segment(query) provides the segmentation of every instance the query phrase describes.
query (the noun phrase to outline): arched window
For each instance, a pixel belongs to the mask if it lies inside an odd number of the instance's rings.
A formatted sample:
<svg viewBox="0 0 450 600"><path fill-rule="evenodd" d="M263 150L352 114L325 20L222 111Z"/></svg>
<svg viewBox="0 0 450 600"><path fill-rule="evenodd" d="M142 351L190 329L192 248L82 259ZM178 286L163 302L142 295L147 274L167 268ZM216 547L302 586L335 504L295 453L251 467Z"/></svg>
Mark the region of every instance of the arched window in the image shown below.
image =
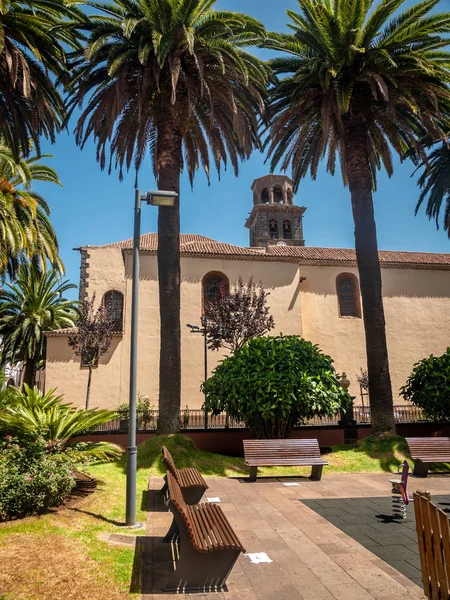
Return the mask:
<svg viewBox="0 0 450 600"><path fill-rule="evenodd" d="M122 332L123 328L123 303L124 301L122 293L116 290L110 290L103 296L102 305L103 313L106 320L112 320L114 324L114 328L116 332Z"/></svg>
<svg viewBox="0 0 450 600"><path fill-rule="evenodd" d="M339 312L339 317L352 317L361 318L361 310L358 280L356 276L350 273L340 273L336 279L336 287L338 300Z"/></svg>
<svg viewBox="0 0 450 600"><path fill-rule="evenodd" d="M211 302L217 301L221 296L224 293L228 294L229 288L229 282L227 277L223 273L217 272L209 272L203 279L202 285L203 291L203 310Z"/></svg>
<svg viewBox="0 0 450 600"><path fill-rule="evenodd" d="M276 220L275 219L271 219L269 222L269 236L271 239L275 239L278 238L278 225Z"/></svg>
<svg viewBox="0 0 450 600"><path fill-rule="evenodd" d="M269 190L266 188L262 190L261 195L261 202L264 203L268 203L269 201Z"/></svg>
<svg viewBox="0 0 450 600"><path fill-rule="evenodd" d="M284 220L283 223L283 238L286 239L292 239L292 232L291 225L291 221L287 220Z"/></svg>
<svg viewBox="0 0 450 600"><path fill-rule="evenodd" d="M273 194L274 192L274 202L277 203L282 204L283 202L283 193L281 188L279 187L274 187Z"/></svg>

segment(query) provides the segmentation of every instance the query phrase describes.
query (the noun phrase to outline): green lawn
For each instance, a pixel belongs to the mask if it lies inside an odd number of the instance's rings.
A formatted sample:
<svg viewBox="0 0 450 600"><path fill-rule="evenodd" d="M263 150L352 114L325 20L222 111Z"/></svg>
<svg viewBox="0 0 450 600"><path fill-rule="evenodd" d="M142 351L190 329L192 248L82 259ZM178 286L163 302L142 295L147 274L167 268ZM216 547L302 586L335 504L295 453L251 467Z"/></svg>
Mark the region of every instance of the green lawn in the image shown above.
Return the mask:
<svg viewBox="0 0 450 600"><path fill-rule="evenodd" d="M129 533L122 528L125 511L125 458L118 462L91 466L89 471L99 482L97 491L77 505L63 510L0 525L0 599L5 600L59 600L64 597L80 600L119 600L139 597L139 593L130 593L130 583L133 573L134 551L131 547L112 545L100 540L100 535L107 533ZM145 522L146 490L149 476L164 474L160 458L162 445L168 445L178 466L196 466L206 476L241 476L249 474L242 458L229 457L198 450L190 438L182 435L154 437L139 446L137 492L138 520ZM407 455L407 447L403 438L392 437L381 440L367 439L354 446L338 446L325 456L331 465L324 472L325 478L335 472L378 472L395 471ZM281 468L261 469L261 476L309 474L309 469ZM67 596L68 589L77 591L75 595ZM139 530L136 535L143 535L145 531Z"/></svg>

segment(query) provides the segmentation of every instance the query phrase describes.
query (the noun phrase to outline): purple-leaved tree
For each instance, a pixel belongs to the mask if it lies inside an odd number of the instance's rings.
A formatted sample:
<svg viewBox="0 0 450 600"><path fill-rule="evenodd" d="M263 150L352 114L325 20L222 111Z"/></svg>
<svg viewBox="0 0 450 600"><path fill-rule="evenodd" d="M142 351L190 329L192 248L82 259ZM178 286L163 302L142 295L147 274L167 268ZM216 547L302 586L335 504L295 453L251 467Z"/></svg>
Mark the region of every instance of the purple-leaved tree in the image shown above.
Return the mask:
<svg viewBox="0 0 450 600"><path fill-rule="evenodd" d="M208 302L205 307L205 317L204 321L209 349L216 350L222 347L230 349L233 353L250 338L262 336L275 327L274 319L269 313L269 309L266 304L268 294L263 288L261 284L256 285L252 278L245 284L241 276L233 290L228 293L224 285L221 286L220 297L216 300Z"/></svg>
<svg viewBox="0 0 450 600"><path fill-rule="evenodd" d="M68 337L68 345L74 349L75 355L81 357L82 365L88 367L88 380L86 394L86 402L85 406L88 410L92 373L93 368L97 366L99 358L109 350L115 329L113 319L106 320L101 307L96 310L94 309L95 297L95 293L90 300L87 298L81 302L80 313L80 317L77 323L75 332Z"/></svg>

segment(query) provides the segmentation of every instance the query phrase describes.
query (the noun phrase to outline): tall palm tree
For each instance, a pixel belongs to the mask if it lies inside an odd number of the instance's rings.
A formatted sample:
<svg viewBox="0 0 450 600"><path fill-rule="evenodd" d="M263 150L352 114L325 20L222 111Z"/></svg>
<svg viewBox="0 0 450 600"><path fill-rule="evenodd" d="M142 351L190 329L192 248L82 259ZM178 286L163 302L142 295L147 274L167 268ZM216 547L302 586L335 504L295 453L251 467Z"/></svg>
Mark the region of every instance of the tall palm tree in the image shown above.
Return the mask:
<svg viewBox="0 0 450 600"><path fill-rule="evenodd" d="M64 298L63 294L68 290L77 287L65 281L61 281L57 272L51 270L45 273L33 265L24 264L19 267L17 279L13 282L6 284L4 288L0 290L0 335L2 342L0 350L1 362L9 362L13 364L22 361L25 367L24 372L24 384L33 387L38 363L45 359L46 344L45 332L61 328L69 328L74 326L77 318L78 311L76 302Z"/></svg>
<svg viewBox="0 0 450 600"><path fill-rule="evenodd" d="M423 203L426 202L426 214L430 220L434 219L438 228L439 226L439 218L442 206L444 203L444 215L443 222L444 228L450 238L450 149L449 142L445 141L440 144L430 151L428 158L420 164L418 168L424 169L418 180L418 185L422 190L417 203L415 213L417 214Z"/></svg>
<svg viewBox="0 0 450 600"><path fill-rule="evenodd" d="M416 147L419 139L429 133L435 138L443 137L441 117L450 108L449 75L450 55L445 49L449 41L444 35L450 31L450 13L429 15L438 0L425 0L393 18L393 14L405 0L383 0L376 4L371 0L299 0L300 13L289 11L291 34L272 34L266 46L288 54L270 62L279 78L270 95L273 120L267 147L274 169L279 163L283 169L291 168L296 187L309 170L314 179L321 159L326 159L327 170L334 174L338 156L344 184L349 187L355 228L355 244L362 298L373 427L375 432L394 431L392 390L389 370L380 269L372 193L376 188L377 169L384 167L389 175L393 173L392 150L402 155L409 146Z"/></svg>
<svg viewBox="0 0 450 600"><path fill-rule="evenodd" d="M48 259L56 270L63 271L63 266L58 254L58 245L56 235L48 218L50 211L48 205L42 196L32 190L33 181L42 181L61 184L55 171L41 162L40 159L52 156L46 155L16 158L13 152L6 145L0 136L0 277L7 272L13 276L19 262L23 259L31 260L43 270Z"/></svg>
<svg viewBox="0 0 450 600"><path fill-rule="evenodd" d="M49 137L53 142L55 133L62 124L65 114L63 101L50 75L62 76L66 68L66 57L65 48L77 48L76 24L83 20L82 14L73 3L56 0L0 0L0 134L17 159L22 154L28 155L30 148L29 139L33 141L35 147L39 152L39 140L41 135Z"/></svg>
<svg viewBox="0 0 450 600"><path fill-rule="evenodd" d="M73 107L88 96L88 103L77 125L76 136L81 147L92 134L97 143L97 157L103 169L107 161L107 147L110 151L109 167L138 169L149 153L159 189L179 192L180 173L186 168L192 185L196 170L202 165L208 177L212 161L218 171L229 160L237 174L239 159L247 158L258 142L257 131L258 115L262 110L268 67L244 49L260 42L265 30L259 22L243 14L214 10L215 0L116 0L108 5L87 3L102 13L92 21L90 36L71 86ZM167 433L179 429L181 374L180 345L180 302L179 205L178 200L174 208L160 207L158 219L158 261L161 338L160 365L160 410L159 431Z"/></svg>

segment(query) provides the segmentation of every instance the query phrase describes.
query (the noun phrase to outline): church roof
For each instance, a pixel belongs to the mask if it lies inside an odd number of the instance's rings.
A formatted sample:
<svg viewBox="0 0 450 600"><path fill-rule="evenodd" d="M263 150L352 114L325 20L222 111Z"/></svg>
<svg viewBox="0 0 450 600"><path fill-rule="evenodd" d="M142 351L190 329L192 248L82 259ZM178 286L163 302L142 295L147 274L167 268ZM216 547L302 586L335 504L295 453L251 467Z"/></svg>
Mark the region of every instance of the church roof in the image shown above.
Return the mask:
<svg viewBox="0 0 450 600"><path fill-rule="evenodd" d="M180 234L180 251L182 256L202 258L225 258L247 260L291 262L307 265L328 266L356 266L356 254L354 249L279 245L271 245L267 248L253 248L237 246L217 241L211 238L196 234ZM450 254L438 253L395 251L381 250L379 253L381 266L387 268L410 268L417 269L450 270ZM148 233L141 236L141 251L152 254L157 252L157 233ZM126 240L99 247L115 247L127 251L132 249L133 239ZM93 248L88 246L84 248Z"/></svg>
<svg viewBox="0 0 450 600"><path fill-rule="evenodd" d="M288 256L298 260L301 264L310 265L343 265L352 266L356 265L356 253L355 249L339 248L311 247L307 246L296 247L292 246L281 246L273 245L268 248L267 252L272 255L282 256L284 257ZM450 254L437 253L381 250L380 249L379 254L381 266L396 268L450 268Z"/></svg>
<svg viewBox="0 0 450 600"><path fill-rule="evenodd" d="M294 262L290 256L283 257L267 255L264 248L252 248L237 246L228 243L220 242L208 237L196 234L180 234L180 251L182 256L205 257L222 257L240 259ZM141 252L156 253L158 245L158 237L156 233L148 233L141 236L141 240L140 244ZM132 249L133 243L133 239L131 238L126 240L106 245L101 247L115 247L120 248L125 251Z"/></svg>

